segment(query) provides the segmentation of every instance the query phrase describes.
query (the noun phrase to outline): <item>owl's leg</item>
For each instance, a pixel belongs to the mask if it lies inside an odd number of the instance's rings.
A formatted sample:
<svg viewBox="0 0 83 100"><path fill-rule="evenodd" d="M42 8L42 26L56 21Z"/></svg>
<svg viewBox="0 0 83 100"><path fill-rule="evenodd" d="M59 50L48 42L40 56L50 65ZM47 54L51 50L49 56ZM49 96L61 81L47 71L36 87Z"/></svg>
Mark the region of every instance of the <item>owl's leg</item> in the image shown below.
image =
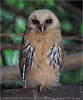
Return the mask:
<svg viewBox="0 0 83 100"><path fill-rule="evenodd" d="M38 92L38 87L37 89L33 89L32 93L33 91L33 96L34 100L37 100L38 98L39 93Z"/></svg>

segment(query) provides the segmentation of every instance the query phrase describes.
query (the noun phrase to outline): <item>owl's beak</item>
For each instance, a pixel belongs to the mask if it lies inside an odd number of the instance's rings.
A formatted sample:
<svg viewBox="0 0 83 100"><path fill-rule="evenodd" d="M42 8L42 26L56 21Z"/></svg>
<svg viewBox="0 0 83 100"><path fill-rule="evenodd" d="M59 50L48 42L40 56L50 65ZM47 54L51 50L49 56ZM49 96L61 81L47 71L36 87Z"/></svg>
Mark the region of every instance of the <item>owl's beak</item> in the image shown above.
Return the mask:
<svg viewBox="0 0 83 100"><path fill-rule="evenodd" d="M44 32L46 29L45 25L39 25L38 29L42 32L40 33L44 33Z"/></svg>

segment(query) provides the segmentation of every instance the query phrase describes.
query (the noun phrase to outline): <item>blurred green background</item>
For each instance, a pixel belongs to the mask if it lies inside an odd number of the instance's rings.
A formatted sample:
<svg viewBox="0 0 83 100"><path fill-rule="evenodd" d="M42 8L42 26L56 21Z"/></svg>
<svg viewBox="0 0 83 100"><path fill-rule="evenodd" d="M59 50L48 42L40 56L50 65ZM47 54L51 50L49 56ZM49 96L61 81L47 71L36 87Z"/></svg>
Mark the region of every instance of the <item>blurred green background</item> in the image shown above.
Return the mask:
<svg viewBox="0 0 83 100"><path fill-rule="evenodd" d="M22 33L23 34L25 30L25 24L29 14L33 13L31 12L37 9L48 9L54 12L60 21L61 23L62 35L65 36L70 36L68 35L77 36L81 36L83 31L83 27L82 18L81 16L75 13L71 12L67 9L64 8L59 2L52 0L32 0L28 1L24 0L2 0L0 8L0 20L1 34L5 33L7 34L9 33L14 34L12 33L18 34ZM17 50L2 50L0 56L0 67L8 66L9 67L13 65L18 65L19 61L19 51ZM83 71L82 69L76 69L78 70L63 72L61 75L60 82L64 84L79 84L80 82L80 75L81 73L82 75ZM20 36L11 36L7 37L1 37L1 46L4 43L21 43L22 39L22 37ZM64 37L62 41L64 45L65 44L73 44L78 42L74 40L64 39ZM69 51L66 51L67 54L78 52L81 52L81 50L77 51L78 50L73 50Z"/></svg>

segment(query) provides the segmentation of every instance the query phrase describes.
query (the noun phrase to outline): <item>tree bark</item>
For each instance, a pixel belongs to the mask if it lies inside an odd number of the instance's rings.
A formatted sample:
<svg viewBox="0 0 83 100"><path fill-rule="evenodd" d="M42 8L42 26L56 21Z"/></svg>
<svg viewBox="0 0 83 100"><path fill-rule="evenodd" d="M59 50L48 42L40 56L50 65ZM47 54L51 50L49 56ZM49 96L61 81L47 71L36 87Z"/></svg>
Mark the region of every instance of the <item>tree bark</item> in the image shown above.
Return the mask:
<svg viewBox="0 0 83 100"><path fill-rule="evenodd" d="M45 89L40 92L39 91L38 100L83 100L83 96L82 91L83 87L80 85L64 85L66 86L62 85L64 86L57 86L53 88L50 90L45 90ZM23 89L15 88L17 89L13 88L15 89L6 89L2 90L1 95L1 100L35 100L33 98L33 94L32 89L27 89L29 88Z"/></svg>

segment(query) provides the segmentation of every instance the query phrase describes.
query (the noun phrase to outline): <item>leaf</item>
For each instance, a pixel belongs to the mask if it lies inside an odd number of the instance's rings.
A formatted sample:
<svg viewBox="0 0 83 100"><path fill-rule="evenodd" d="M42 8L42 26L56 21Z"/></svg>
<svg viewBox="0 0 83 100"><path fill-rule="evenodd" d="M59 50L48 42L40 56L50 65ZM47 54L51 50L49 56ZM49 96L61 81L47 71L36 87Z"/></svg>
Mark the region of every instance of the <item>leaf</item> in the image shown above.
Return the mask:
<svg viewBox="0 0 83 100"><path fill-rule="evenodd" d="M74 43L73 40L63 39L62 38L62 43L65 44L70 44Z"/></svg>
<svg viewBox="0 0 83 100"><path fill-rule="evenodd" d="M4 66L3 65L3 63L1 55L0 56L0 67Z"/></svg>
<svg viewBox="0 0 83 100"><path fill-rule="evenodd" d="M43 0L38 0L38 2L41 6L42 3L43 5L45 1Z"/></svg>
<svg viewBox="0 0 83 100"><path fill-rule="evenodd" d="M80 81L83 81L83 68L81 68L80 71Z"/></svg>
<svg viewBox="0 0 83 100"><path fill-rule="evenodd" d="M7 65L8 66L17 65L18 63L19 56L19 52L16 50L12 51L14 50L6 50L2 53L4 53Z"/></svg>
<svg viewBox="0 0 83 100"><path fill-rule="evenodd" d="M72 71L62 72L60 79L60 83L65 84L80 84L80 69Z"/></svg>
<svg viewBox="0 0 83 100"><path fill-rule="evenodd" d="M48 1L48 5L52 7L56 5L55 4L54 0L48 0L47 3Z"/></svg>
<svg viewBox="0 0 83 100"><path fill-rule="evenodd" d="M27 13L27 11L29 15L30 14L35 10L35 7L34 6L30 4L31 5L27 7L24 12Z"/></svg>
<svg viewBox="0 0 83 100"><path fill-rule="evenodd" d="M63 20L61 23L61 28L66 31L69 32L71 32L73 28L73 27L71 22L67 20Z"/></svg>
<svg viewBox="0 0 83 100"><path fill-rule="evenodd" d="M13 36L15 37L10 37L13 41L15 43L21 43L22 39L22 37L21 37Z"/></svg>
<svg viewBox="0 0 83 100"><path fill-rule="evenodd" d="M8 5L13 6L16 4L16 0L7 0L5 1Z"/></svg>
<svg viewBox="0 0 83 100"><path fill-rule="evenodd" d="M83 34L83 22L80 26L80 33Z"/></svg>
<svg viewBox="0 0 83 100"><path fill-rule="evenodd" d="M1 16L0 19L4 21L4 22L7 21L11 21L13 19L14 15L8 11L3 9L1 9L0 16ZM5 21L4 19L5 17Z"/></svg>
<svg viewBox="0 0 83 100"><path fill-rule="evenodd" d="M24 2L22 1L18 1L16 5L18 9L19 7L20 11L22 9L24 9Z"/></svg>
<svg viewBox="0 0 83 100"><path fill-rule="evenodd" d="M25 19L22 17L16 17L15 24L15 29L17 33L19 33L24 32L25 28Z"/></svg>
<svg viewBox="0 0 83 100"><path fill-rule="evenodd" d="M23 86L23 82L19 80L17 80L16 84L19 86Z"/></svg>
<svg viewBox="0 0 83 100"><path fill-rule="evenodd" d="M71 76L70 72L63 72L61 75L60 79L60 83L67 84L69 84L71 81Z"/></svg>

